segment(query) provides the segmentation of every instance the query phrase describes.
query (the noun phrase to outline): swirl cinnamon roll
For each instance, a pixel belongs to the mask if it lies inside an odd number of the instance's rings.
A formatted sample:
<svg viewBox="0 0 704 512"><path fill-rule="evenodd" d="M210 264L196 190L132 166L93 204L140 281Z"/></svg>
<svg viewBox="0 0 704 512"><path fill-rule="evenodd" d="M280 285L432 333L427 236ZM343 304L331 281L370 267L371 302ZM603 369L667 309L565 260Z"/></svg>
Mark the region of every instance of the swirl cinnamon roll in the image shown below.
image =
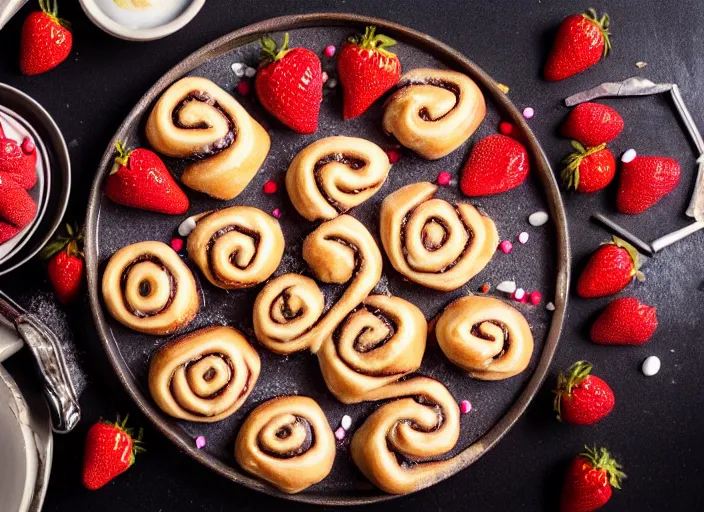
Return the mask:
<svg viewBox="0 0 704 512"><path fill-rule="evenodd" d="M196 422L216 422L228 417L237 411L252 391L260 372L260 357L239 331L229 327L214 326L201 329L168 343L159 349L152 359L149 371L149 387L152 398L163 411L173 417Z"/></svg>
<svg viewBox="0 0 704 512"><path fill-rule="evenodd" d="M394 494L405 494L428 486L446 477L452 469L453 460L432 460L444 455L454 448L459 436L459 407L449 391L438 381L425 377L414 377L407 380L396 382L372 392L368 399L373 400L395 399L377 408L353 435L350 450L353 460L365 476L375 485L386 492Z"/></svg>
<svg viewBox="0 0 704 512"><path fill-rule="evenodd" d="M380 147L369 141L358 138L336 136L319 140L300 151L293 160L286 173L286 187L290 198L298 213L309 220L332 219L369 199L381 188L391 167L388 157Z"/></svg>
<svg viewBox="0 0 704 512"><path fill-rule="evenodd" d="M284 250L284 238L279 223L272 217L257 208L245 206L234 206L207 214L199 219L187 240L187 250L189 257L199 268L208 281L218 287L226 289L238 289L251 287L261 283L270 277L280 264Z"/></svg>
<svg viewBox="0 0 704 512"><path fill-rule="evenodd" d="M478 210L468 203L458 203L454 206L444 200L433 198L438 187L428 182L420 182L403 187L385 198L380 209L380 233L383 246L394 268L406 278L427 287L443 291L450 291L461 287L485 267L494 255L499 239L495 225L491 219L480 214Z"/></svg>
<svg viewBox="0 0 704 512"><path fill-rule="evenodd" d="M316 402L310 398L302 396L284 396L267 401L253 410L241 427L235 442L235 457L239 465L246 471L270 483L285 493L297 493L322 480L329 474L333 464L336 450L333 432L322 410Z"/></svg>
<svg viewBox="0 0 704 512"><path fill-rule="evenodd" d="M381 277L382 261L380 252L372 236L363 224L349 215L342 215L323 223L303 240L303 257L317 280L333 284L350 283L339 301L324 312L324 297L314 280L295 274L286 274L275 278L264 286L255 301L253 312L253 323L257 340L271 350L280 354L289 354L307 348L316 353L325 339L330 336L340 322L367 297Z"/></svg>
<svg viewBox="0 0 704 512"><path fill-rule="evenodd" d="M514 376L525 370L529 363L533 352L534 343L529 324L521 313L503 301L492 297L466 296L453 301L439 316L434 327L435 336L441 349L451 362L463 369L472 377L483 380L500 380Z"/></svg>
<svg viewBox="0 0 704 512"><path fill-rule="evenodd" d="M396 381L419 368L425 351L427 332L427 323L421 311L414 305L400 298L381 295L371 295L357 308L350 313L326 340L317 354L323 377L329 389L338 400L348 404L366 400L369 392Z"/></svg>
<svg viewBox="0 0 704 512"><path fill-rule="evenodd" d="M146 126L146 135L149 142L157 151L172 157L192 159L196 161L188 165L181 176L181 180L186 186L219 199L229 200L237 196L249 183L263 163L269 151L270 139L268 134L231 95L209 80L198 77L185 77L171 85L162 95L149 115Z"/></svg>
<svg viewBox="0 0 704 512"><path fill-rule="evenodd" d="M414 151L424 158L432 160L446 156L465 142L480 125L486 114L485 100L478 86L466 75L454 71L435 69L416 69L404 74L400 80L400 88L385 102L382 126L386 133L392 135L404 146Z"/></svg>
<svg viewBox="0 0 704 512"><path fill-rule="evenodd" d="M112 316L122 324L134 330L144 333L158 335L167 335L184 327L192 321L198 311L199 303L195 280L192 273L172 248L162 242L148 241L133 244L120 249L110 259L103 274L102 292L106 307Z"/></svg>

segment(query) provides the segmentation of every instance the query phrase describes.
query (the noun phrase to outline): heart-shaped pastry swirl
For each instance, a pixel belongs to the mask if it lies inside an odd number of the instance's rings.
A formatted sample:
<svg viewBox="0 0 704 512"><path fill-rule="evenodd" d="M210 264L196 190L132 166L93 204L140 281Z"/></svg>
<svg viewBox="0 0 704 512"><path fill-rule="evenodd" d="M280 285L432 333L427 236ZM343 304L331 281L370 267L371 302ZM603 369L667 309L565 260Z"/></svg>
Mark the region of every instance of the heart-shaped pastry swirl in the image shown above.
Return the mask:
<svg viewBox="0 0 704 512"><path fill-rule="evenodd" d="M332 219L367 200L378 191L385 181L391 166L386 153L377 145L364 139L339 136L320 139L300 151L293 160L286 174L286 187L290 198L298 213L309 220Z"/></svg>
<svg viewBox="0 0 704 512"><path fill-rule="evenodd" d="M213 285L226 289L240 289L257 285L269 278L279 265L284 251L284 237L278 222L272 217L257 208L245 206L235 206L207 214L198 220L195 228L188 236L187 249L189 257Z"/></svg>
<svg viewBox="0 0 704 512"><path fill-rule="evenodd" d="M322 480L329 474L333 464L336 450L334 435L324 413L315 401L310 398L302 396L284 396L267 401L253 410L241 427L235 443L235 457L239 465L246 471L269 482L285 493L297 493Z"/></svg>
<svg viewBox="0 0 704 512"><path fill-rule="evenodd" d="M229 200L237 196L253 178L267 156L270 146L269 135L232 96L209 80L198 77L185 77L171 85L162 95L151 112L146 125L146 135L149 142L157 151L172 157L193 159L197 161L188 165L181 176L181 180L186 186L219 199Z"/></svg>
<svg viewBox="0 0 704 512"><path fill-rule="evenodd" d="M357 308L350 313L326 340L318 353L319 364L326 384L337 399L344 403L354 403L366 400L369 392L396 381L420 367L426 345L427 323L421 311L414 305L400 298L381 295L371 295Z"/></svg>
<svg viewBox="0 0 704 512"><path fill-rule="evenodd" d="M286 274L275 278L265 285L255 300L253 311L253 322L256 338L269 349L280 354L288 354L307 348L316 353L325 339L332 333L345 316L363 301L381 278L382 266L381 254L372 236L363 224L349 215L342 215L323 223L306 237L303 246L303 257L317 280L333 284L350 283L339 301L324 313L324 297L314 281L298 274Z"/></svg>
<svg viewBox="0 0 704 512"><path fill-rule="evenodd" d="M452 459L437 461L430 460L444 455L455 447L459 434L459 407L449 391L438 381L425 377L414 377L404 381L395 382L370 393L368 400L395 399L377 408L353 435L350 448L353 460L365 476L381 489L391 494L405 494L428 486L448 476L453 464Z"/></svg>
<svg viewBox="0 0 704 512"><path fill-rule="evenodd" d="M110 259L103 274L102 293L107 309L114 318L124 325L134 330L149 334L166 335L185 327L196 315L199 305L195 281L193 275L174 250L162 242L150 241L129 245L117 251Z"/></svg>
<svg viewBox="0 0 704 512"><path fill-rule="evenodd" d="M404 146L414 151L426 159L434 160L445 156L456 149L470 137L485 117L486 109L484 97L475 82L465 75L454 71L434 69L416 69L404 74L399 81L400 87L385 103L382 125L385 132L393 136Z"/></svg>
<svg viewBox="0 0 704 512"><path fill-rule="evenodd" d="M511 377L523 371L529 364L533 351L534 343L529 324L521 313L503 301L490 297L468 296L457 299L445 308L436 321L434 328L435 336L441 349L450 361L463 369L475 378L485 380L499 380Z"/></svg>
<svg viewBox="0 0 704 512"><path fill-rule="evenodd" d="M149 372L149 388L153 399L164 412L176 418L198 422L217 422L236 412L252 391L260 372L260 357L240 332L232 328L221 326L213 326L196 331L168 343L159 349L152 359Z"/></svg>
<svg viewBox="0 0 704 512"><path fill-rule="evenodd" d="M385 198L380 210L380 231L382 243L393 267L405 277L426 287L444 291L451 291L464 285L487 265L494 254L499 241L497 230L492 220L478 212L472 205L465 203L452 204L433 197L438 187L428 182L420 182L403 187Z"/></svg>

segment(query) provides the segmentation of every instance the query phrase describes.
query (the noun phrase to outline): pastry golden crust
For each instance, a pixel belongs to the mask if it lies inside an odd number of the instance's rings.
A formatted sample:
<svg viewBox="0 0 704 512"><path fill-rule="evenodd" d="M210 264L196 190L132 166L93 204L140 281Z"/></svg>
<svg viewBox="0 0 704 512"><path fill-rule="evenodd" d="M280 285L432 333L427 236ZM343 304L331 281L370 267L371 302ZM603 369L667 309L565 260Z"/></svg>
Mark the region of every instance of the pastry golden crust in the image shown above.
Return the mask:
<svg viewBox="0 0 704 512"><path fill-rule="evenodd" d="M185 77L171 85L162 95L151 112L146 125L146 135L150 144L159 152L172 157L197 159L188 165L181 176L181 180L186 186L219 199L229 200L237 196L249 183L263 163L269 151L270 139L268 134L231 95L209 80L198 77Z"/></svg>
<svg viewBox="0 0 704 512"><path fill-rule="evenodd" d="M403 187L385 198L380 209L380 233L383 246L394 268L405 277L423 286L444 291L451 291L464 285L487 265L495 253L499 240L498 233L492 220L481 214L469 203L459 203L454 206L444 200L432 198L438 187L428 182L420 182Z"/></svg>
<svg viewBox="0 0 704 512"><path fill-rule="evenodd" d="M232 328L221 326L214 326L201 329L168 343L160 348L152 359L149 372L149 387L152 398L163 411L173 417L196 422L214 422L222 420L237 411L252 391L260 372L260 357L240 332Z"/></svg>
<svg viewBox="0 0 704 512"><path fill-rule="evenodd" d="M391 166L386 153L377 145L365 139L337 136L321 139L301 150L293 160L286 174L286 187L290 198L298 213L309 220L332 219L367 200L378 191L385 181Z"/></svg>
<svg viewBox="0 0 704 512"><path fill-rule="evenodd" d="M454 71L434 69L416 69L404 74L400 80L400 87L385 103L382 124L384 131L393 136L404 146L414 151L424 158L432 160L441 158L455 150L468 139L481 123L486 113L485 99L478 86L466 75Z"/></svg>
<svg viewBox="0 0 704 512"><path fill-rule="evenodd" d="M215 286L226 289L238 289L251 287L261 283L268 279L278 267L283 255L285 242L279 223L272 217L257 208L245 206L234 206L210 213L198 219L195 229L188 235L187 250L189 257L199 268L205 277Z"/></svg>
<svg viewBox="0 0 704 512"><path fill-rule="evenodd" d="M149 241L130 245L118 250L110 259L103 274L102 292L106 307L112 316L125 326L140 332L157 335L167 335L185 327L195 316L200 306L194 276L174 250L162 242Z"/></svg>
<svg viewBox="0 0 704 512"><path fill-rule="evenodd" d="M318 354L318 358L323 377L329 389L337 399L344 403L354 403L366 400L369 392L396 381L420 367L426 345L427 323L421 311L414 305L400 298L381 295L370 295L361 305L348 315L323 344Z"/></svg>
<svg viewBox="0 0 704 512"><path fill-rule="evenodd" d="M436 321L434 328L435 336L441 349L449 360L470 374L474 378L485 380L500 380L514 376L525 370L529 363L533 352L534 342L528 323L521 313L503 301L490 297L468 296L457 299L444 309Z"/></svg>
<svg viewBox="0 0 704 512"><path fill-rule="evenodd" d="M272 280L264 286L256 298L253 310L253 324L257 340L271 350L280 354L288 354L308 348L315 354L323 342L346 316L364 300L381 278L382 266L381 254L371 234L359 221L348 215L342 215L332 220L324 222L305 239L303 246L303 257L317 280L333 284L350 283L339 301L324 313L324 297L317 285L312 279L296 274L285 274Z"/></svg>
<svg viewBox="0 0 704 512"><path fill-rule="evenodd" d="M310 398L302 396L284 396L267 401L253 410L241 427L235 443L235 457L239 465L246 471L269 482L285 493L297 493L322 480L329 474L333 464L336 450L334 435L323 412L316 402Z"/></svg>
<svg viewBox="0 0 704 512"><path fill-rule="evenodd" d="M381 489L391 494L405 494L428 486L446 477L452 469L453 459L437 461L428 460L443 456L456 446L459 435L459 407L449 391L438 381L424 377L414 377L407 380L396 382L371 393L368 399L373 400L395 399L377 408L353 435L350 450L353 460L365 476Z"/></svg>

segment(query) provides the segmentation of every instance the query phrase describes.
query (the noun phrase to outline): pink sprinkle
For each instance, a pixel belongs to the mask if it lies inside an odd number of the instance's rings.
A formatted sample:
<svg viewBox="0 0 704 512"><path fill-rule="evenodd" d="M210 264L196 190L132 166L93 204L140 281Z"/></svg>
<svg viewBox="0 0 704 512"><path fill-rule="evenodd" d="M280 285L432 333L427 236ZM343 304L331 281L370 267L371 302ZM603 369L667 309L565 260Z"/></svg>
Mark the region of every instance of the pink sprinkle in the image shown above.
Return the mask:
<svg viewBox="0 0 704 512"><path fill-rule="evenodd" d="M526 296L525 290L521 288L517 288L512 295L513 300L518 301L522 301Z"/></svg>
<svg viewBox="0 0 704 512"><path fill-rule="evenodd" d="M504 121L499 124L499 132L504 135L508 136L512 134L514 128L512 124Z"/></svg>
<svg viewBox="0 0 704 512"><path fill-rule="evenodd" d="M277 219L281 217L281 212L279 208L277 208L272 211L272 215Z"/></svg>
<svg viewBox="0 0 704 512"><path fill-rule="evenodd" d="M250 82L246 80L242 80L237 84L236 88L237 92L242 96L247 96L250 94L251 90Z"/></svg>
<svg viewBox="0 0 704 512"><path fill-rule="evenodd" d="M527 119L529 119L533 117L535 113L534 109L530 107L528 107L523 110L523 116Z"/></svg>
<svg viewBox="0 0 704 512"><path fill-rule="evenodd" d="M334 432L336 438L341 441L346 438L346 432L342 427L338 427L338 429Z"/></svg>
<svg viewBox="0 0 704 512"><path fill-rule="evenodd" d="M26 137L23 141L21 145L22 151L26 154L30 154L34 152L35 150L35 145L32 140L28 137Z"/></svg>
<svg viewBox="0 0 704 512"><path fill-rule="evenodd" d="M178 252L182 250L183 248L183 243L184 245L183 239L179 238L173 238L170 243L171 248L175 251Z"/></svg>
<svg viewBox="0 0 704 512"><path fill-rule="evenodd" d="M329 77L327 73L328 72L323 71L321 76L322 78L323 83L327 82L327 81Z"/></svg>
<svg viewBox="0 0 704 512"><path fill-rule="evenodd" d="M499 248L503 253L508 254L512 251L513 247L513 244L508 240L504 240L499 244Z"/></svg>
<svg viewBox="0 0 704 512"><path fill-rule="evenodd" d="M451 181L451 174L448 172L444 171L439 173L437 177L437 181L438 185L445 186L449 185Z"/></svg>
<svg viewBox="0 0 704 512"><path fill-rule="evenodd" d="M466 414L470 412L472 410L472 406L470 402L467 400L463 400L460 405L460 409L462 413L462 414Z"/></svg>
<svg viewBox="0 0 704 512"><path fill-rule="evenodd" d="M522 232L518 235L518 241L522 244L528 243L527 242L529 238L529 235L526 231Z"/></svg>
<svg viewBox="0 0 704 512"><path fill-rule="evenodd" d="M401 153L399 151L392 149L388 149L387 148L386 153L391 164L395 164L399 161L401 157Z"/></svg>
<svg viewBox="0 0 704 512"><path fill-rule="evenodd" d="M277 192L278 187L276 182L272 180L268 180L263 186L263 191L264 193L269 195L273 194Z"/></svg>
<svg viewBox="0 0 704 512"><path fill-rule="evenodd" d="M532 291L530 295L530 301L532 305L539 305L542 299L542 294L538 291Z"/></svg>
<svg viewBox="0 0 704 512"><path fill-rule="evenodd" d="M196 447L199 449L201 449L205 447L206 445L206 440L204 436L198 436L195 441Z"/></svg>
<svg viewBox="0 0 704 512"><path fill-rule="evenodd" d="M330 45L325 48L324 52L327 57L331 58L335 55L336 51L336 47L332 45Z"/></svg>

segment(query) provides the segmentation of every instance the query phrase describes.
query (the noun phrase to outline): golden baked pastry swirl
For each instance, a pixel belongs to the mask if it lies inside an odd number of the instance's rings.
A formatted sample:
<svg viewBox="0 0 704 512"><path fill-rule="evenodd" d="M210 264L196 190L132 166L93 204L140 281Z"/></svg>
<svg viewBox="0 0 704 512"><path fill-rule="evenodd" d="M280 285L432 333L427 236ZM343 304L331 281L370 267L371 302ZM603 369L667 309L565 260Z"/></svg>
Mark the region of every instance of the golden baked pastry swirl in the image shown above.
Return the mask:
<svg viewBox="0 0 704 512"><path fill-rule="evenodd" d="M239 465L246 471L269 482L285 493L297 493L322 480L329 474L334 461L336 449L334 435L324 413L315 401L310 398L302 396L283 396L267 401L253 410L241 427L235 442L235 457Z"/></svg>
<svg viewBox="0 0 704 512"><path fill-rule="evenodd" d="M353 460L365 476L375 485L386 492L394 494L405 494L428 486L446 477L453 464L452 460L434 460L448 453L456 445L459 434L459 408L455 400L446 388L436 380L420 376L390 384L371 393L369 400L395 399L377 408L353 435L350 450Z"/></svg>
<svg viewBox="0 0 704 512"><path fill-rule="evenodd" d="M371 295L345 318L325 341L317 355L323 377L329 389L337 399L344 403L354 403L366 400L369 392L391 383L420 368L426 345L427 323L422 312L414 305L400 298L381 295Z"/></svg>
<svg viewBox="0 0 704 512"><path fill-rule="evenodd" d="M188 236L187 251L190 258L213 285L226 289L240 289L257 285L269 278L278 267L283 255L285 242L279 223L272 217L257 208L246 206L235 206L210 213L198 219L196 226Z"/></svg>
<svg viewBox="0 0 704 512"><path fill-rule="evenodd" d="M172 157L194 159L183 171L181 180L186 186L219 199L228 200L237 196L253 178L267 156L270 146L270 139L268 134L231 95L209 80L198 77L185 77L171 85L162 95L149 115L146 126L146 135L150 144L159 152Z"/></svg>
<svg viewBox="0 0 704 512"><path fill-rule="evenodd" d="M221 326L213 326L190 333L161 347L152 359L149 372L149 387L152 398L164 412L176 418L197 422L214 422L222 420L237 411L252 391L260 372L260 357L240 332L232 328Z"/></svg>
<svg viewBox="0 0 704 512"><path fill-rule="evenodd" d="M511 377L520 373L529 365L535 343L528 323L521 313L503 301L495 298L476 296L466 296L453 301L438 317L434 327L435 336L440 347L449 360L470 374L474 378L485 380L499 380Z"/></svg>
<svg viewBox="0 0 704 512"><path fill-rule="evenodd" d="M445 156L456 149L469 138L481 123L486 113L485 99L478 86L466 75L454 71L435 69L416 69L404 74L400 79L400 87L385 103L382 124L384 131L393 136L404 146L414 151L424 158L434 160Z"/></svg>
<svg viewBox="0 0 704 512"><path fill-rule="evenodd" d="M387 155L379 146L365 139L338 136L321 139L301 150L293 160L286 173L286 187L290 198L298 213L309 220L331 219L364 202L377 192L385 181L391 166Z"/></svg>
<svg viewBox="0 0 704 512"><path fill-rule="evenodd" d="M444 291L454 290L464 285L486 266L495 253L499 241L497 229L491 219L479 213L477 209L468 203L451 204L434 196L437 186L427 182L420 182L403 187L385 198L380 209L380 233L383 246L394 268L405 277L426 287Z"/></svg>
<svg viewBox="0 0 704 512"><path fill-rule="evenodd" d="M316 279L329 284L349 284L341 298L324 313L325 303L323 294L312 279L296 274L285 274L270 281L262 289L256 298L253 310L253 324L257 340L275 353L288 354L307 348L316 353L323 342L346 316L363 301L381 278L382 266L381 254L372 236L363 224L349 215L341 215L323 223L305 238L303 245L303 257Z"/></svg>
<svg viewBox="0 0 704 512"><path fill-rule="evenodd" d="M106 307L112 316L125 326L140 332L157 335L166 335L185 327L195 316L198 310L199 302L195 281L192 273L172 248L162 242L148 241L133 244L120 249L111 257L105 269L102 282L102 292Z"/></svg>

